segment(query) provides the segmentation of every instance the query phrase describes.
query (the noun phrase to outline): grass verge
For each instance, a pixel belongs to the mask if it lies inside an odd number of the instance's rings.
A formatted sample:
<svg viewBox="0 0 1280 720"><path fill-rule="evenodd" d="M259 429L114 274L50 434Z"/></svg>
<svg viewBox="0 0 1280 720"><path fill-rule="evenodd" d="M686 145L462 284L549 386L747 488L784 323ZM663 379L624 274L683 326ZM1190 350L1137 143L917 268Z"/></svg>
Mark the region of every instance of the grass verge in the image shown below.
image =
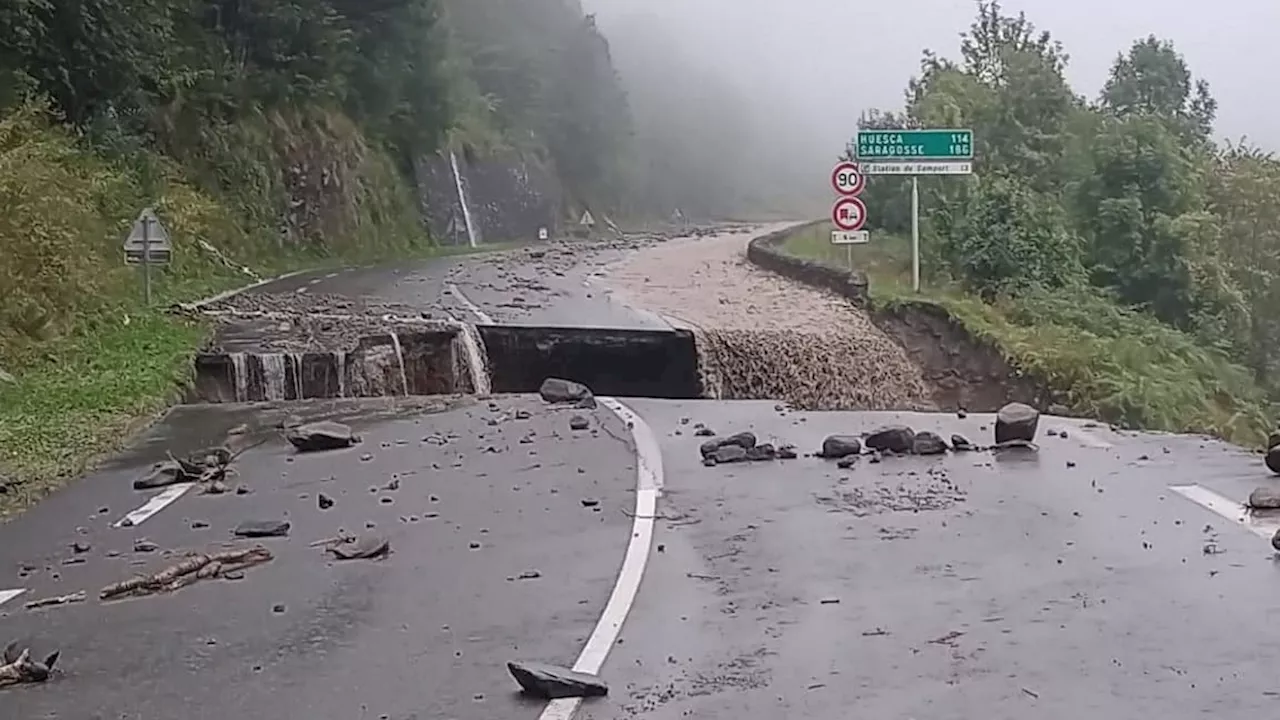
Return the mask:
<svg viewBox="0 0 1280 720"><path fill-rule="evenodd" d="M1056 394L1074 413L1137 429L1210 434L1249 447L1264 443L1271 413L1268 400L1247 371L1218 352L1200 345L1191 337L1141 313L1129 311L1090 291L1037 292L987 303L942 278L930 277L917 295L910 285L911 258L909 238L877 234L869 245L852 247L852 265L868 274L873 307L880 309L909 308L915 302L942 307L974 336L997 346L1011 365L1034 378ZM786 252L841 267L847 266L846 250L830 245L829 228L820 226L793 235L782 246Z"/></svg>

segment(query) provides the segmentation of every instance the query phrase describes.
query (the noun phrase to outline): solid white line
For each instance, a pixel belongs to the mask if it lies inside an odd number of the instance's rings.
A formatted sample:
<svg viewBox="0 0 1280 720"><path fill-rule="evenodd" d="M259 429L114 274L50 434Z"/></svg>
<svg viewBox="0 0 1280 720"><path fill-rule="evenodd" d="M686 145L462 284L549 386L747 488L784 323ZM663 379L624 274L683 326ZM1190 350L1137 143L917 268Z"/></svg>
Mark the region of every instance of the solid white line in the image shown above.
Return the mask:
<svg viewBox="0 0 1280 720"><path fill-rule="evenodd" d="M149 499L145 504L129 513L122 519L112 525L117 528L137 526L156 514L177 500L194 487L196 483L179 483L171 486Z"/></svg>
<svg viewBox="0 0 1280 720"><path fill-rule="evenodd" d="M1170 489L1175 492L1228 520L1239 524L1257 535L1270 540L1280 529L1280 519L1255 517L1248 507L1224 497L1199 485L1172 486Z"/></svg>
<svg viewBox="0 0 1280 720"><path fill-rule="evenodd" d="M465 295L463 294L455 283L449 283L445 286L449 291L463 306L477 317L482 324L495 324L492 318L482 310Z"/></svg>
<svg viewBox="0 0 1280 720"><path fill-rule="evenodd" d="M637 451L637 490L632 532L622 565L612 593L595 627L572 669L578 672L596 675L603 665L635 600L649 558L657 499L663 485L663 475L661 453L656 437L647 423L632 410L614 398L598 398L599 402L614 413L630 427ZM582 703L582 697L550 700L539 720L571 720Z"/></svg>
<svg viewBox="0 0 1280 720"><path fill-rule="evenodd" d="M0 606L1 606L26 592L26 589L13 589L9 590L0 590Z"/></svg>
<svg viewBox="0 0 1280 720"><path fill-rule="evenodd" d="M231 289L189 304L183 305L184 309L199 309L207 305L215 303L271 283L291 278L311 271L307 270L299 270L256 282L237 288Z"/></svg>

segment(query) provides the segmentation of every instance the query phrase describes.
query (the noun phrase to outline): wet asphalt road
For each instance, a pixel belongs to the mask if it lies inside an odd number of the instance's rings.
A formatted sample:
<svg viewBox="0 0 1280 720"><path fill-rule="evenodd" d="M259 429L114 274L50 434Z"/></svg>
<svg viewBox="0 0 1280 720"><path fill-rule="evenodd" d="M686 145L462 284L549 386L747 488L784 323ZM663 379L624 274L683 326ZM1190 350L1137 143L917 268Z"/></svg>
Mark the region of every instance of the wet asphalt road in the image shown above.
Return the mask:
<svg viewBox="0 0 1280 720"><path fill-rule="evenodd" d="M842 471L816 458L707 469L700 464L692 422L815 450L827 433L856 433L893 420L987 442L990 418L862 413L784 413L771 404L628 400L660 442L663 490L640 590L602 670L612 696L586 703L580 717L598 720L687 718L846 718L849 714L906 719L1018 718L1259 717L1272 710L1280 691L1270 667L1280 650L1264 631L1280 608L1280 571L1262 534L1202 507L1169 487L1192 484L1227 514L1257 486L1276 483L1255 455L1202 439L1118 433L1074 421L1043 419L1039 454L895 459ZM0 587L27 590L0 606L0 637L27 640L38 655L61 647L63 674L47 685L0 691L4 718L535 718L544 706L519 699L502 663L519 657L572 665L605 608L633 531L637 454L631 431L611 411L552 410L535 398L315 402L295 407L207 407L179 409L136 449L0 529ZM460 319L473 310L446 292L456 283L473 306L503 322L589 325L628 311L592 293L588 282L608 253L588 264L564 257L532 271L465 258L400 272L372 269L282 281L272 291L359 295L418 306L434 300ZM128 484L153 461L212 444L274 438L276 420L292 413L351 421L365 441L351 450L297 457L279 438L245 452L235 466L250 495L184 495L135 528L110 527L147 498ZM290 538L262 541L276 556L238 581L208 580L174 594L102 605L93 598L105 584L170 564L186 549L219 549L242 520L282 517L294 523ZM340 531L386 533L395 552L386 560L335 562L310 544ZM86 603L26 612L25 600L81 590L91 595ZM591 431L569 431L572 414L589 415ZM615 324L634 327L655 321L637 313ZM316 506L321 491L337 501L327 512ZM134 552L140 538L156 543L155 552ZM526 290L538 308L513 307ZM247 421L248 436L227 434Z"/></svg>
<svg viewBox="0 0 1280 720"><path fill-rule="evenodd" d="M1 608L0 636L32 643L40 655L60 647L66 673L55 682L0 694L5 718L301 717L340 720L355 718L487 718L537 715L516 693L502 663L522 656L571 665L606 600L627 542L635 479L634 452L626 426L609 411L551 410L537 398L509 397L488 401L466 400L452 410L427 403L328 403L311 406L309 415L347 420L363 435L363 444L348 450L299 456L279 437L239 457L232 485L245 484L252 494L209 496L190 493L134 529L109 526L145 495L128 489L130 480L171 447L176 451L207 445L209 428L272 418L238 408L181 409L137 451L2 528L0 567L33 569L26 577L5 576L29 591ZM238 581L207 580L174 593L101 605L95 597L103 585L170 565L188 549L211 550L252 545L252 541L231 542L230 529L244 520L279 518L292 522L290 538L261 540L276 556ZM394 551L386 560L334 561L312 543L344 531L386 534ZM26 612L23 601L87 590L89 602ZM591 429L571 432L569 417L586 415ZM145 538L160 549L135 553L134 541ZM336 500L331 510L319 509L318 492ZM88 552L74 554L74 542L89 544ZM275 436L269 426L253 436Z"/></svg>

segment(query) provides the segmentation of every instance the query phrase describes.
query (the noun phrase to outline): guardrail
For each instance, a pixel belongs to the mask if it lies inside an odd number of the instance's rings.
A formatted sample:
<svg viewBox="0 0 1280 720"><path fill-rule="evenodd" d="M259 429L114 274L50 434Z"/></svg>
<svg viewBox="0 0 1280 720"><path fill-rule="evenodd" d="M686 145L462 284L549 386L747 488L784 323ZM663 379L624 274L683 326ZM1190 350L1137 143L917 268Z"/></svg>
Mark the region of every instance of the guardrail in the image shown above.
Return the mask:
<svg viewBox="0 0 1280 720"><path fill-rule="evenodd" d="M788 239L797 234L807 232L826 224L825 219L789 228L754 239L749 243L747 253L748 260L757 266L805 284L830 290L848 299L858 306L866 306L869 295L869 283L865 273L789 254L782 247Z"/></svg>

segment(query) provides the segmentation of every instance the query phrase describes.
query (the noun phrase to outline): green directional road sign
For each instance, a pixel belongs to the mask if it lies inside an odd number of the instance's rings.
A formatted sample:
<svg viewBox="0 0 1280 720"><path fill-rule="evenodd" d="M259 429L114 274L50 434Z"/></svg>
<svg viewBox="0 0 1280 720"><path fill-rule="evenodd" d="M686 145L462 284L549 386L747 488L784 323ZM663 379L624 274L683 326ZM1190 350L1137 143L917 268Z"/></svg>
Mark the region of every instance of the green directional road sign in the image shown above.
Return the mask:
<svg viewBox="0 0 1280 720"><path fill-rule="evenodd" d="M919 129L915 130L859 130L857 137L857 159L864 162L923 161L960 161L973 159L973 131L969 129Z"/></svg>

